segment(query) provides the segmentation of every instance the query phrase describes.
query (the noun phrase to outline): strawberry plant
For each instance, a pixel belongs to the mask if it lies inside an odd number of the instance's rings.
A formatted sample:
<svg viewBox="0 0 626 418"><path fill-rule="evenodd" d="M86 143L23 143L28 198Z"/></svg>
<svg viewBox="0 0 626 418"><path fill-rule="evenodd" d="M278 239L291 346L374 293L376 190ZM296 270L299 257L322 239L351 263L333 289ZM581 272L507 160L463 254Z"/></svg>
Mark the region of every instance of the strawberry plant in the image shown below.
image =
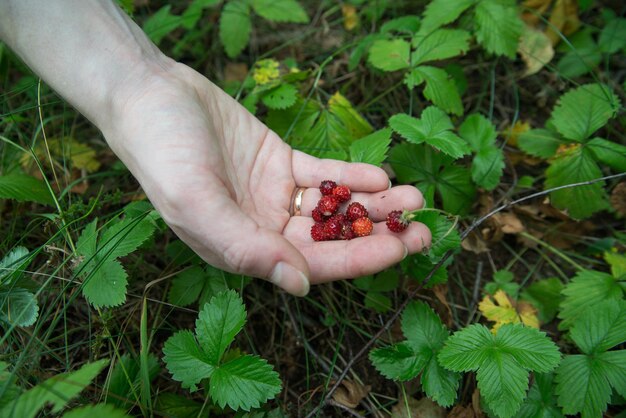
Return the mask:
<svg viewBox="0 0 626 418"><path fill-rule="evenodd" d="M293 298L265 281L221 270L208 264L167 227L129 171L108 148L102 134L61 99L6 46L0 42L0 328L0 416L123 417L157 416L253 418L363 416L620 417L626 400L626 230L626 138L624 58L626 51L626 16L620 3L583 0L426 0L422 2L377 0L312 1L284 0L196 0L180 2L118 0L160 50L210 79L293 148L316 157L375 165L386 171L392 186L365 199L364 189L348 188L330 173L315 173L314 190L303 190L301 212L288 222L283 235L293 243L302 240L303 256L352 248L346 260L327 259L321 269L358 269L390 248L367 246L378 239L400 241L410 251L403 260L366 275L328 283L318 264L309 264L313 287L305 299Z"/></svg>
<svg viewBox="0 0 626 418"><path fill-rule="evenodd" d="M233 290L216 294L201 310L196 321L195 333L188 331L179 331L167 340L163 349L165 363L174 379L181 382L184 387L196 392L199 382L209 379L209 397L222 408L227 405L234 409L249 410L274 397L281 389L281 383L277 374L267 362L257 356L245 354L232 350L227 352L228 348L243 327L246 317L245 308L241 299Z"/></svg>

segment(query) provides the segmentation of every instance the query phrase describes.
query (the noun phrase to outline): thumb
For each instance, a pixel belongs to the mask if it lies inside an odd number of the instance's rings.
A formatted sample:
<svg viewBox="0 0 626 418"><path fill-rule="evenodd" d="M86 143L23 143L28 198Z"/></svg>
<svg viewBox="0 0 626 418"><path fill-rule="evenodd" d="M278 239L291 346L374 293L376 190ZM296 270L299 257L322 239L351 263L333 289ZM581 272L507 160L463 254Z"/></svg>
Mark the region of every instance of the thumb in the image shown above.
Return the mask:
<svg viewBox="0 0 626 418"><path fill-rule="evenodd" d="M217 235L222 237L221 243L223 247L222 257L229 270L255 277L264 278L291 294L298 296L305 296L309 291L309 266L302 253L281 234L274 230L260 226L240 211L233 210L228 218L217 227L220 230Z"/></svg>

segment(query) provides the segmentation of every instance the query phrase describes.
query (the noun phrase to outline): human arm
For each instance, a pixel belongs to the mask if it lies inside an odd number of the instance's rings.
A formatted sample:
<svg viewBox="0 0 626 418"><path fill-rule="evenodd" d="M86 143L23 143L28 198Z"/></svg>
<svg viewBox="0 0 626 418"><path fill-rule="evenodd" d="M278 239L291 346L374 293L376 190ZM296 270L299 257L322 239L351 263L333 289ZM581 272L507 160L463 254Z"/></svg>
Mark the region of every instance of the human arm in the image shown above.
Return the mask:
<svg viewBox="0 0 626 418"><path fill-rule="evenodd" d="M268 279L291 293L302 295L308 291L308 284L373 273L400 261L407 252L417 252L430 243L430 234L424 226L416 223L398 237L387 232L382 223L376 224L374 236L347 241L314 243L308 234L312 221L310 214L318 193L314 188L327 178L349 185L355 192L355 199L365 203L375 221L382 221L388 210L400 208L415 209L422 205L421 195L413 187L398 187L388 190L388 176L380 169L372 166L317 159L293 150L275 134L220 89L194 70L167 57L154 46L136 24L111 1L58 0L51 2L36 0L0 0L0 37L39 75L102 131L109 145L139 181L151 201L177 235L210 264L225 270ZM303 216L290 216L288 209L294 187L307 187L303 205Z"/></svg>

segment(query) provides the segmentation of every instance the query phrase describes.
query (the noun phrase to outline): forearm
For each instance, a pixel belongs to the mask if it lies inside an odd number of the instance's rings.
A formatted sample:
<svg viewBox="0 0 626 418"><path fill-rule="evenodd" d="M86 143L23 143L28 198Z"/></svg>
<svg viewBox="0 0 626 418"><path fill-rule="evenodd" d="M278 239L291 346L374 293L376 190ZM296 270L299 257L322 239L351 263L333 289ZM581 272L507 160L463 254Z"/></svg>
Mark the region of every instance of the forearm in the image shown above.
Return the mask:
<svg viewBox="0 0 626 418"><path fill-rule="evenodd" d="M150 74L161 70L172 63L151 42L133 21L111 1L81 0L0 0L0 38L22 58L26 64L62 96L99 127L112 122L107 120L117 92L139 82Z"/></svg>

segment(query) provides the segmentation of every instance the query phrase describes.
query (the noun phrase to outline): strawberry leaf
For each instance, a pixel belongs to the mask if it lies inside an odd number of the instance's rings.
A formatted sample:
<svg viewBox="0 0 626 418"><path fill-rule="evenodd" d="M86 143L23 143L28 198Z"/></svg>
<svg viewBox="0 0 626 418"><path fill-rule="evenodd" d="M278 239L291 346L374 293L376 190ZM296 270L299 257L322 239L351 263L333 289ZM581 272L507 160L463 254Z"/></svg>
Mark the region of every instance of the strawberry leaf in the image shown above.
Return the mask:
<svg viewBox="0 0 626 418"><path fill-rule="evenodd" d="M278 374L274 371L272 366L258 356L244 355L222 364L216 369L212 377L209 393L214 401L223 408L227 405L234 409L249 410L254 407L258 407L269 399L273 399L281 390L281 382Z"/></svg>
<svg viewBox="0 0 626 418"><path fill-rule="evenodd" d="M519 409L524 398L528 383L528 371L549 372L559 364L560 355L557 346L540 331L520 325L507 324L502 326L494 337L484 325L473 324L457 332L448 339L438 358L440 364L453 371L477 371L478 387L489 408L500 417L507 418L513 416Z"/></svg>
<svg viewBox="0 0 626 418"><path fill-rule="evenodd" d="M406 140L415 144L426 143L456 159L461 157L470 151L468 144L452 132L453 126L447 114L436 107L430 106L423 111L419 119L410 116L406 114L396 114L389 119L389 124L392 129L406 139Z"/></svg>

